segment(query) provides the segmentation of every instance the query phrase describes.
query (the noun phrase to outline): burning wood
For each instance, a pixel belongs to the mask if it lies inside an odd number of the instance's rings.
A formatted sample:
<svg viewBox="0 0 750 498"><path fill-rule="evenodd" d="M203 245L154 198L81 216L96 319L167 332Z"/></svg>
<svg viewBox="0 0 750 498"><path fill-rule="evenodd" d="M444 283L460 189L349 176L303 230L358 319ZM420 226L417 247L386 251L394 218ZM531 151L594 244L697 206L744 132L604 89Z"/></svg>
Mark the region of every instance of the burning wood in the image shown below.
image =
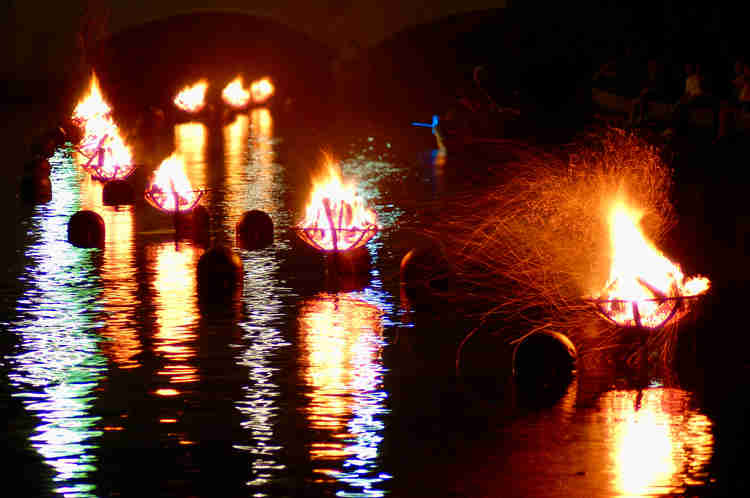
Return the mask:
<svg viewBox="0 0 750 498"><path fill-rule="evenodd" d="M177 95L173 101L177 108L188 113L196 113L201 111L206 105L205 100L208 84L205 80L202 80L191 86L190 85L183 88Z"/></svg>
<svg viewBox="0 0 750 498"><path fill-rule="evenodd" d="M74 123L81 127L89 120L97 116L107 116L111 114L111 109L104 99L101 93L96 75L94 74L91 79L89 93L75 106L72 118Z"/></svg>
<svg viewBox="0 0 750 498"><path fill-rule="evenodd" d="M608 222L612 247L612 261L610 275L603 291L592 299L601 314L619 326L659 329L672 320L678 319L688 311L688 303L684 300L699 296L709 289L709 280L703 277L686 278L678 265L669 260L641 232L639 225L642 213L627 206L622 199L617 199L610 210Z"/></svg>
<svg viewBox="0 0 750 498"><path fill-rule="evenodd" d="M275 90L274 86L268 77L255 81L251 84L250 93L251 93L253 102L257 104L263 104L272 96Z"/></svg>
<svg viewBox="0 0 750 498"><path fill-rule="evenodd" d="M237 76L234 80L227 85L222 92L222 100L228 105L236 109L242 109L246 107L250 101L251 96L250 92L243 87L243 81L241 76Z"/></svg>
<svg viewBox="0 0 750 498"><path fill-rule="evenodd" d="M89 93L77 105L74 111L72 120L83 130L83 138L77 146L77 150L86 160L84 168L92 172L92 176L97 180L106 181L116 179L123 179L130 175L135 167L130 149L126 146L118 128L111 115L111 108L104 99L99 88L98 82L94 74L92 78Z"/></svg>
<svg viewBox="0 0 750 498"><path fill-rule="evenodd" d="M301 239L316 249L326 252L343 252L363 246L377 233L378 229L376 213L366 205L363 199L357 194L355 185L343 183L337 164L327 160L327 175L322 180L314 183L304 219L297 225L296 230Z"/></svg>
<svg viewBox="0 0 750 498"><path fill-rule="evenodd" d="M644 329L645 345L667 361L675 340L678 320L694 309L695 300L709 287L707 278L686 279L679 267L655 250L674 224L675 210L669 199L673 173L661 158L658 150L638 137L617 129L609 129L581 138L567 148L550 152L509 140L495 145L504 149L504 157L515 157L502 165L508 180L494 187L488 196L463 198L451 206L451 218L440 219L431 232L445 244L462 289L454 299L485 300L488 321L492 315L503 320L523 320L527 331L547 329L565 332L583 353L619 343L626 326ZM591 320L592 309L608 319ZM625 261L635 262L637 266L626 266ZM641 220L643 233L637 228ZM655 275L652 266L660 271Z"/></svg>
<svg viewBox="0 0 750 498"><path fill-rule="evenodd" d="M173 213L189 212L198 204L204 193L202 190L194 190L185 173L183 160L178 155L174 154L164 160L156 171L148 189L145 194L146 200L153 206L162 211Z"/></svg>

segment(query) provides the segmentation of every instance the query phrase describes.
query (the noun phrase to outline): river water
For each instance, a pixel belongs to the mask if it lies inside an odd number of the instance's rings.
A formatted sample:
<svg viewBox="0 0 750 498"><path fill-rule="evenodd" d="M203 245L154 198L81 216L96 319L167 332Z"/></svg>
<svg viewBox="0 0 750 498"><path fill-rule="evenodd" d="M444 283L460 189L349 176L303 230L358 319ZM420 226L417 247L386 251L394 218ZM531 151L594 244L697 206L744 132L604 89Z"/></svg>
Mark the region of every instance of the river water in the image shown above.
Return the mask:
<svg viewBox="0 0 750 498"><path fill-rule="evenodd" d="M445 199L475 182L465 158L434 165L430 132L407 127L352 126L334 130L308 129L272 109L259 108L218 126L197 122L170 125L135 145L136 157L145 162L133 183L139 184L172 149L182 153L191 184L205 188L214 241L232 245L236 223L245 211L261 208L275 221L274 245L257 251L236 250L243 264L244 282L239 299L218 308L202 309L196 291L196 262L206 248L175 237L170 218L139 199L135 206L107 207L101 203L101 186L85 173L68 150L59 150L52 159L52 201L34 207L6 199L16 209L6 231L17 243L5 251L7 270L2 299L2 400L10 415L5 445L17 460L18 496L610 496L701 495L727 487L726 455L717 457L717 414L706 406L702 390L654 378L639 386L620 375L575 379L550 400L524 401L510 377L510 348L502 341L485 341L494 377L485 383L457 376L453 364L456 345L475 324L443 303L414 309L401 297L398 263L419 238L420 226L438 216ZM312 174L324 151L332 154L377 213L382 230L367 246L372 267L364 285L348 291L326 280L325 258L300 248L291 227L301 218ZM67 242L67 219L81 208L97 211L107 224L105 250L76 248Z"/></svg>

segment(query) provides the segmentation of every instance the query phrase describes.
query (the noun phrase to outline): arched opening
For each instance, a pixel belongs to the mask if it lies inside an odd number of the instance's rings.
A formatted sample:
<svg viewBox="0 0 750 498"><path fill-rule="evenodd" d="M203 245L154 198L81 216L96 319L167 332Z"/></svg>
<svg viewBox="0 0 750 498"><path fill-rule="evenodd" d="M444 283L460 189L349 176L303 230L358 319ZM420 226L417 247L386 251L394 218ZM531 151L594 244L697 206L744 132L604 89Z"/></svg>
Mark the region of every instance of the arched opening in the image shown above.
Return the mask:
<svg viewBox="0 0 750 498"><path fill-rule="evenodd" d="M149 106L168 106L178 90L203 78L209 81L209 91L218 92L237 75L243 75L246 82L264 76L271 76L277 83L276 103L291 99L299 103L327 103L333 92L330 67L331 50L307 36L269 18L256 17L236 12L201 12L182 14L149 22L120 32L100 42L95 55L93 64L105 91L112 100L118 112L137 112Z"/></svg>

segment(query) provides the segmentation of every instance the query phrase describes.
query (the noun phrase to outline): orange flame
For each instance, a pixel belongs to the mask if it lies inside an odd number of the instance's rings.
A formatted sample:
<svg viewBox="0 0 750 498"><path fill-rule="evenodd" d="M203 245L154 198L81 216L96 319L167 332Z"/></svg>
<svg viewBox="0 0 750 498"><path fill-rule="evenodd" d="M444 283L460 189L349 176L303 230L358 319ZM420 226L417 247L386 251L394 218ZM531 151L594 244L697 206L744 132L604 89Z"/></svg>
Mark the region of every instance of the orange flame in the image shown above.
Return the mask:
<svg viewBox="0 0 750 498"><path fill-rule="evenodd" d="M78 146L78 151L87 159L83 167L92 170L93 176L100 180L122 179L128 176L134 169L132 154L130 148L126 146L118 128L111 115L111 108L102 96L96 76L93 74L89 94L78 103L73 114L73 119L83 130L83 137Z"/></svg>
<svg viewBox="0 0 750 498"><path fill-rule="evenodd" d="M357 194L355 185L343 183L338 166L329 159L326 163L328 174L322 181L314 182L310 200L307 206L305 217L297 226L297 232L304 241L321 251L345 251L363 246L374 236L378 229L376 213L366 205L363 199Z"/></svg>
<svg viewBox="0 0 750 498"><path fill-rule="evenodd" d="M149 188L146 192L146 198L154 207L168 212L183 211L189 211L195 207L203 195L203 191L194 191L185 173L185 167L182 158L176 154L172 155L163 161L155 172Z"/></svg>
<svg viewBox="0 0 750 498"><path fill-rule="evenodd" d="M243 81L241 76L238 76L225 87L222 93L222 98L224 102L233 107L238 108L242 108L246 106L250 100L250 92L243 87Z"/></svg>
<svg viewBox="0 0 750 498"><path fill-rule="evenodd" d="M617 199L613 204L609 214L610 237L613 249L610 275L604 290L598 298L601 311L611 320L620 326L636 326L652 329L659 328L672 318L679 318L689 310L683 298L694 297L707 291L710 284L708 279L700 276L686 279L679 266L668 259L644 236L639 227L643 213L626 205L622 199Z"/></svg>
<svg viewBox="0 0 750 498"><path fill-rule="evenodd" d="M89 93L75 106L72 118L74 122L80 126L89 120L97 116L108 116L111 112L111 108L104 99L100 90L98 80L94 73L91 79Z"/></svg>
<svg viewBox="0 0 750 498"><path fill-rule="evenodd" d="M266 77L259 80L253 82L251 85L250 91L252 95L253 102L261 104L268 100L273 94L275 90L274 86L268 77Z"/></svg>
<svg viewBox="0 0 750 498"><path fill-rule="evenodd" d="M193 113L201 111L205 106L205 97L208 86L208 83L204 80L202 80L191 86L184 87L177 95L174 100L174 104L180 109L186 112Z"/></svg>

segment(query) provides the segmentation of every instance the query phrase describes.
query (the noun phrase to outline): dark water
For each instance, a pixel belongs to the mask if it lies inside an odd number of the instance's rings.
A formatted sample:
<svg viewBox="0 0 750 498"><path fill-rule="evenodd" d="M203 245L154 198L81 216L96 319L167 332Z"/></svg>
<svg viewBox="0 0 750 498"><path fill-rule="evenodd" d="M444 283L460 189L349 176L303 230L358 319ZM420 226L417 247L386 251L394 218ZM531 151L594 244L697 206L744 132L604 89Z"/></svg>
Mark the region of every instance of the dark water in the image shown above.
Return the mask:
<svg viewBox="0 0 750 498"><path fill-rule="evenodd" d="M271 215L277 231L273 246L255 251L238 250L245 273L241 296L219 308L201 309L196 292L196 262L205 249L188 241L176 241L170 219L142 201L131 207L103 207L100 185L89 178L65 150L53 157L53 201L33 207L15 203L16 215L7 228L18 242L9 252L2 298L2 395L9 422L4 438L20 496L386 496L605 496L708 495L737 485L726 463L734 458L732 442L741 424L705 401L705 388L682 387L657 376L638 386L620 373L576 378L557 394L544 399L519 393L510 376L509 346L487 336L474 347L494 376L487 382L455 375L453 360L457 343L475 324L443 303L412 310L401 297L397 267L423 224L439 214L442 200L475 181L467 172L483 170L477 158L450 159L443 167L430 164L431 140L412 128L343 127L326 131L305 129L267 109L257 109L222 127L188 122L163 131L135 147L147 173L173 148L183 153L190 182L208 188L203 204L210 209L214 239L232 244L236 222L245 211L260 208ZM345 291L326 279L325 259L301 248L290 228L301 216L312 170L322 162L321 148L333 153L377 212L383 231L367 245L372 267L364 287ZM107 227L105 250L75 248L67 242L67 218L82 208L100 212Z"/></svg>

